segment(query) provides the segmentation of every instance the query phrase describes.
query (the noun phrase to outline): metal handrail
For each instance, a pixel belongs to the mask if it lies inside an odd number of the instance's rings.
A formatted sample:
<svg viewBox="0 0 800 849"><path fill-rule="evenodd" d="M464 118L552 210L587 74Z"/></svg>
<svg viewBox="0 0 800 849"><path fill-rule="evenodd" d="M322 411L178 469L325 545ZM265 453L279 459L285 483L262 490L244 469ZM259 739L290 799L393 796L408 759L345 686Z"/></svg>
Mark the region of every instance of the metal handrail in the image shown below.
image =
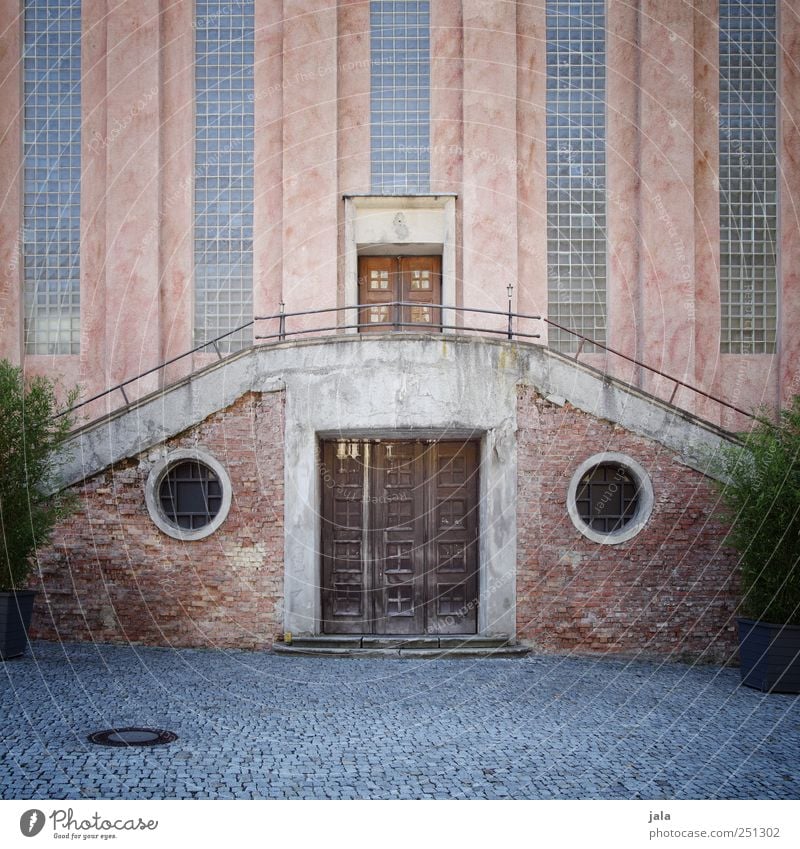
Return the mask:
<svg viewBox="0 0 800 849"><path fill-rule="evenodd" d="M761 420L756 415L702 390L695 386L662 371L639 360L581 334L547 318L542 318L545 323L558 329L569 333L579 339L580 343L574 358L577 362L585 344L597 346L606 352L619 357L654 374L674 382L673 390L668 403L672 403L679 387L684 387L706 398L754 420Z"/></svg>
<svg viewBox="0 0 800 849"><path fill-rule="evenodd" d="M532 339L541 338L540 333L526 333L512 327L515 320L518 327L520 321L538 321L571 335L580 341L573 359L578 362L585 346L591 345L662 378L672 381L674 386L668 403L672 403L679 387L685 388L704 398L755 421L761 420L759 416L709 393L702 389L589 337L545 317L513 311L420 302L393 301L374 304L361 304L285 312L283 302L278 313L255 317L251 320L102 391L57 414L61 416L74 411L119 391L124 399L123 408L130 405L125 388L184 359L212 347L219 361L225 360L218 343L262 321L279 321L278 333L254 335L254 340L283 342L289 338L315 333L353 330L387 328L391 329L414 328L434 333L449 330L499 335L508 338ZM451 324L401 321L336 323L326 326L287 330L286 319L366 309L377 306L397 308L412 307L426 307L433 310L445 310L461 315L469 313L502 317L508 322L505 328L466 327L461 324ZM229 355L238 356L251 345Z"/></svg>

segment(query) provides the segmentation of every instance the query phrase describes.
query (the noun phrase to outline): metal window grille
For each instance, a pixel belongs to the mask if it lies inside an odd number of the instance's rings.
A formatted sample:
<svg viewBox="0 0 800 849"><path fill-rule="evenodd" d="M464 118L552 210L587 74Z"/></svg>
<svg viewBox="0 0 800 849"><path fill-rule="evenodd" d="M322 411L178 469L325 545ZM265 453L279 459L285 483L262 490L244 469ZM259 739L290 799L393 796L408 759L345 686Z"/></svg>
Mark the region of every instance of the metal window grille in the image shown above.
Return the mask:
<svg viewBox="0 0 800 849"><path fill-rule="evenodd" d="M195 70L196 96L194 253L195 257L195 343L200 344L251 321L253 313L254 95L254 0L195 0ZM238 349L252 342L251 331L247 329L229 337L218 345L225 353Z"/></svg>
<svg viewBox="0 0 800 849"><path fill-rule="evenodd" d="M371 32L371 180L372 192L380 194L404 194L427 193L430 187L430 12L428 0L374 0L370 4Z"/></svg>
<svg viewBox="0 0 800 849"><path fill-rule="evenodd" d="M165 475L159 487L159 498L162 511L165 517L176 526L185 529L192 530L204 527L210 523L220 511L222 502L222 486L214 472L202 463L195 461L186 461L175 464Z"/></svg>
<svg viewBox="0 0 800 849"><path fill-rule="evenodd" d="M30 354L78 354L80 350L80 148L81 109L80 90L81 68L80 44L81 30L81 0L25 0L24 8L23 201L23 230L17 242L22 252L24 288L24 350Z"/></svg>
<svg viewBox="0 0 800 849"><path fill-rule="evenodd" d="M605 67L605 13L603 0L548 0L546 8L547 42L546 55L547 77L547 221L548 243L548 312L551 320L602 343L606 341L606 285L607 275L606 246ZM578 340L566 332L551 327L549 334L550 345L560 351L574 351Z"/></svg>
<svg viewBox="0 0 800 849"><path fill-rule="evenodd" d="M575 502L581 519L590 529L603 533L610 533L621 529L633 519L638 507L638 489L636 483L626 469L610 464L600 464L589 471L581 480L577 490Z"/></svg>
<svg viewBox="0 0 800 849"><path fill-rule="evenodd" d="M726 353L773 353L776 348L777 310L777 39L776 0L720 0L720 224L721 352Z"/></svg>

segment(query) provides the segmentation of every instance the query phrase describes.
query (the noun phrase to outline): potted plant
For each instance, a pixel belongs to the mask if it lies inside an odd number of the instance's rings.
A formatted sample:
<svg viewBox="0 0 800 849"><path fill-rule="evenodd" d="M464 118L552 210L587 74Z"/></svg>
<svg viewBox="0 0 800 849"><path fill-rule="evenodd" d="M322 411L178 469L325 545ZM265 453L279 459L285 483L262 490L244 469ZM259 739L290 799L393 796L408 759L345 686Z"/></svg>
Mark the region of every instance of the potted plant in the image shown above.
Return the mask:
<svg viewBox="0 0 800 849"><path fill-rule="evenodd" d="M800 693L800 396L795 396L790 406L781 412L776 423L761 416L755 428L743 437L742 444L724 449L722 455L720 492L731 527L727 541L739 552L742 596L738 624L742 684L765 691Z"/></svg>
<svg viewBox="0 0 800 849"><path fill-rule="evenodd" d="M52 492L53 474L58 455L73 424L73 418L68 414L57 415L55 384L46 378L36 377L26 381L22 369L0 359L0 660L21 655L27 645L27 634L31 619L35 592L27 588L37 548L48 541L57 522L72 510L73 497L66 492ZM67 395L67 408L77 398L77 389Z"/></svg>

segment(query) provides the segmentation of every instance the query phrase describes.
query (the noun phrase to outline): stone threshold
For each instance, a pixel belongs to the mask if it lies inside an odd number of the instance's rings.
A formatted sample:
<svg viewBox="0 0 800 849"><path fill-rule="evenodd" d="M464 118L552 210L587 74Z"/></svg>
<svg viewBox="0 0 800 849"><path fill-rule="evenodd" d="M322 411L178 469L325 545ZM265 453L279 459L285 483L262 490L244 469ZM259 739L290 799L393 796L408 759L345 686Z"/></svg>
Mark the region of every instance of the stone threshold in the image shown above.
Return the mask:
<svg viewBox="0 0 800 849"><path fill-rule="evenodd" d="M507 637L455 636L425 636L322 635L296 638L290 643L279 642L273 643L273 651L278 654L287 655L342 657L443 658L500 658L521 657L529 652L528 648L512 642Z"/></svg>

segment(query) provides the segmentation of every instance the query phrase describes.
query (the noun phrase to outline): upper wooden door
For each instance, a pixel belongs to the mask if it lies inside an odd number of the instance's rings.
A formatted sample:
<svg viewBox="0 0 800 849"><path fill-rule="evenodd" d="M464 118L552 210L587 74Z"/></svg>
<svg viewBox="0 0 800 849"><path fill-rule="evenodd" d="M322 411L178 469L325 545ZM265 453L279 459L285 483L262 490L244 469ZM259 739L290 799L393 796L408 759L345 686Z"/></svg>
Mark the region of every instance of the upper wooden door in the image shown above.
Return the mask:
<svg viewBox="0 0 800 849"><path fill-rule="evenodd" d="M330 633L405 635L412 634L476 634L478 595L478 448L474 442L379 441L340 441L323 443L322 576L323 631Z"/></svg>
<svg viewBox="0 0 800 849"><path fill-rule="evenodd" d="M404 256L400 257L364 256L359 258L359 302L363 307L358 313L361 332L398 330L413 331L426 328L441 329L441 309L433 305L441 304L441 256ZM404 302L411 305L401 308L388 306L394 302Z"/></svg>

